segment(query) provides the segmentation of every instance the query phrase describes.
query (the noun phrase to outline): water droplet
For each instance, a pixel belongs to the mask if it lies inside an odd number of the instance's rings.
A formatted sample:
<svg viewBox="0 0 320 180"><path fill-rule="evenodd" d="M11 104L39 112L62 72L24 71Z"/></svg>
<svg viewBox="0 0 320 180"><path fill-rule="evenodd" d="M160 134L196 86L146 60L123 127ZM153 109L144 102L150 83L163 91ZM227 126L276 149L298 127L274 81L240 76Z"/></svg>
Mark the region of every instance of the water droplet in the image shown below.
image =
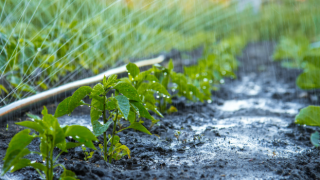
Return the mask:
<svg viewBox="0 0 320 180"><path fill-rule="evenodd" d="M172 89L173 92L177 91L175 90L177 89Z"/></svg>
<svg viewBox="0 0 320 180"><path fill-rule="evenodd" d="M199 74L196 74L196 77L199 77Z"/></svg>
<svg viewBox="0 0 320 180"><path fill-rule="evenodd" d="M210 80L209 83L212 83L214 81Z"/></svg>
<svg viewBox="0 0 320 180"><path fill-rule="evenodd" d="M156 81L153 81L154 84Z"/></svg>
<svg viewBox="0 0 320 180"><path fill-rule="evenodd" d="M212 100L210 99L206 101L209 103L212 103Z"/></svg>
<svg viewBox="0 0 320 180"><path fill-rule="evenodd" d="M221 79L220 82L222 84L225 82L224 79Z"/></svg>
<svg viewBox="0 0 320 180"><path fill-rule="evenodd" d="M193 93L192 91L189 92L191 96Z"/></svg>
<svg viewBox="0 0 320 180"><path fill-rule="evenodd" d="M40 52L41 50L40 46L38 49L37 47L37 51Z"/></svg>
<svg viewBox="0 0 320 180"><path fill-rule="evenodd" d="M186 91L183 91L184 94L186 94Z"/></svg>
<svg viewBox="0 0 320 180"><path fill-rule="evenodd" d="M157 94L156 98L160 98L159 94L158 96Z"/></svg>
<svg viewBox="0 0 320 180"><path fill-rule="evenodd" d="M164 73L165 77L167 74L165 71Z"/></svg>
<svg viewBox="0 0 320 180"><path fill-rule="evenodd" d="M206 86L203 86L203 89L206 89Z"/></svg>
<svg viewBox="0 0 320 180"><path fill-rule="evenodd" d="M128 74L129 75L130 75L129 71Z"/></svg>
<svg viewBox="0 0 320 180"><path fill-rule="evenodd" d="M167 95L163 95L164 99L166 96Z"/></svg>
<svg viewBox="0 0 320 180"><path fill-rule="evenodd" d="M209 80L206 78L203 79L205 83L206 82Z"/></svg>
<svg viewBox="0 0 320 180"><path fill-rule="evenodd" d="M222 71L222 74L225 75L226 73L226 71Z"/></svg>
<svg viewBox="0 0 320 180"><path fill-rule="evenodd" d="M159 93L159 91L156 92Z"/></svg>

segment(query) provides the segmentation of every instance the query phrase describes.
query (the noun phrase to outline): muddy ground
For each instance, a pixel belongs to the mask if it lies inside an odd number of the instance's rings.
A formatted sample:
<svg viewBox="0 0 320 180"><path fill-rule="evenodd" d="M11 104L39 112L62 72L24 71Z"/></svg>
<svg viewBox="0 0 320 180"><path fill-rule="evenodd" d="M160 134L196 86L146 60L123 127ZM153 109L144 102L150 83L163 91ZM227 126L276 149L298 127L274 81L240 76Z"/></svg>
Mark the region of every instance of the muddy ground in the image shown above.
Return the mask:
<svg viewBox="0 0 320 180"><path fill-rule="evenodd" d="M150 136L133 130L128 130L119 134L122 143L127 145L131 150L131 159L124 158L111 164L104 162L97 151L88 162L83 161L84 155L81 148L70 150L68 154L63 154L58 161L76 173L79 179L201 179L252 179L256 178L263 179L320 179L320 163L319 150L313 147L310 142L309 137L317 128L294 125L294 118L300 109L310 104L319 104L319 92L305 92L298 89L295 84L295 79L300 72L296 70L290 70L281 68L278 63L272 61L271 57L276 44L272 42L261 42L259 43L250 43L239 58L241 65L237 73L238 79L226 79L220 90L212 93L212 103L190 103L181 98L174 100L174 104L179 108L179 112L163 117L159 126L155 126L149 131L160 136L154 135ZM89 107L80 107L70 116L64 116L59 119L61 124L74 124L79 123L90 127ZM21 129L10 122L8 131L0 128L0 159L3 159L11 137ZM0 179L35 179L40 178L33 168L26 168L12 174L8 173ZM28 148L36 149L39 142L35 140ZM48 105L52 113L57 104ZM177 131L181 132L179 139L174 135ZM31 157L35 160L41 161L40 157ZM39 115L40 109L32 112ZM57 174L61 173L61 169L56 169Z"/></svg>

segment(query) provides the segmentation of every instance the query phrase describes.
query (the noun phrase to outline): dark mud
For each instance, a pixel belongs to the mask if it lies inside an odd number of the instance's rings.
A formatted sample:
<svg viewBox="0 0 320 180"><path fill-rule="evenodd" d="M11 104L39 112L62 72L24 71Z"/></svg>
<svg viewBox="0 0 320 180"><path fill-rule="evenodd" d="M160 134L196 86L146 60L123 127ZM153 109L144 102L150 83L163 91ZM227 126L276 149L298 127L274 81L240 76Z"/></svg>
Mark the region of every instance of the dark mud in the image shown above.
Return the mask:
<svg viewBox="0 0 320 180"><path fill-rule="evenodd" d="M290 70L281 68L278 63L272 62L271 57L276 43L268 42L259 43L250 43L238 59L241 63L236 80L226 79L220 90L213 93L213 101L206 103L191 103L181 99L174 100L174 104L178 107L179 112L166 116L161 121L160 125L151 128L151 133L156 134L151 136L138 132L128 130L119 134L122 143L127 145L131 150L132 159L125 158L110 164L104 162L97 151L88 162L83 161L84 155L81 148L72 149L68 154L63 154L58 161L76 173L79 179L201 179L320 179L320 151L311 145L309 137L317 128L294 125L294 118L300 109L310 104L319 104L319 92L305 92L298 89L295 84L295 79L300 72L296 70ZM90 123L89 108L80 106L71 116L66 116L59 119L61 124L82 124L91 128ZM21 129L10 122L8 131L0 128L0 159L4 157L7 146L12 136ZM35 179L39 178L35 170L26 168L12 174L8 173L1 179ZM39 142L34 141L29 148L36 149ZM57 105L53 104L48 106L53 111ZM178 130L181 134L178 138L174 135ZM55 173L60 174L61 169L57 169ZM41 109L33 112L38 114ZM35 157L34 156L34 160L41 160Z"/></svg>

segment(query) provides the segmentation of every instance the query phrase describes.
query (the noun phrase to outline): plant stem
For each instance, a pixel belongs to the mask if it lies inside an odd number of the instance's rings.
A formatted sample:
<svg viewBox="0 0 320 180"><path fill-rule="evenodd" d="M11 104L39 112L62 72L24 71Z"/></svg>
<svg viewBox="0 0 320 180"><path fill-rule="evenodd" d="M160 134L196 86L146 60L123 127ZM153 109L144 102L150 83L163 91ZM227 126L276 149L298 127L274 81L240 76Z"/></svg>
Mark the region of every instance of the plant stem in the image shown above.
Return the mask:
<svg viewBox="0 0 320 180"><path fill-rule="evenodd" d="M53 144L50 152L50 164L51 162L50 167L50 180L54 179L53 178L53 151L54 147Z"/></svg>
<svg viewBox="0 0 320 180"><path fill-rule="evenodd" d="M49 164L49 149L47 149L46 165L47 169L46 175L46 179L49 180L50 176L50 172L48 171L50 171Z"/></svg>
<svg viewBox="0 0 320 180"><path fill-rule="evenodd" d="M104 132L104 160L107 161L107 142L106 144L107 138L106 140L107 136L106 138L106 132ZM103 112L103 119L104 125L107 121L106 116L106 111L105 107L106 105L105 100L106 102L106 96L104 96L103 110L102 114Z"/></svg>
<svg viewBox="0 0 320 180"><path fill-rule="evenodd" d="M114 139L116 129L116 125L118 117L118 109L116 112L116 116L114 122L113 130L112 135L112 139L110 148L111 148L110 152L112 152L113 151ZM112 156L110 156L109 158L109 162L110 164L112 160Z"/></svg>

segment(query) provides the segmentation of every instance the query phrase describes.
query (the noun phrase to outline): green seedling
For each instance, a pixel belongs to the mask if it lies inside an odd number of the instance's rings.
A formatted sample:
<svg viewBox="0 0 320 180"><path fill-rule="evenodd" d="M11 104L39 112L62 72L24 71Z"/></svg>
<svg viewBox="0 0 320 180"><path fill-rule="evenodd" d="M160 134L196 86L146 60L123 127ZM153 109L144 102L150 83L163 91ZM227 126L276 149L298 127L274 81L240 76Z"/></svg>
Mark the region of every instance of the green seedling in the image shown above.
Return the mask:
<svg viewBox="0 0 320 180"><path fill-rule="evenodd" d="M144 122L139 118L146 118L152 121L156 121L149 113L143 104L136 89L128 82L124 79L117 79L117 75L112 75L107 80L104 76L103 83L99 83L92 88L84 86L75 91L72 96L67 98L60 103L57 108L55 113L55 117L59 117L71 113L78 105L88 105L81 100L88 95L91 100L90 108L91 108L90 116L94 134L99 137L102 133L104 137L103 150L103 156L105 161L109 161L111 164L112 159L119 159L120 155L118 154L126 154L130 159L130 150L124 145L120 144L120 138L116 134L124 130L131 128L152 135L142 124ZM127 121L128 126L121 125L121 129L117 130L117 125L122 118ZM112 134L107 139L107 132L106 132L111 124L113 124ZM103 125L98 121L102 115ZM112 92L110 96L107 98L108 92ZM109 148L107 147L110 142ZM106 117L108 112L108 118Z"/></svg>
<svg viewBox="0 0 320 180"><path fill-rule="evenodd" d="M171 59L168 64L168 68L163 67L159 65L154 65L151 69L151 71L158 80L159 78L159 83L161 83L165 89L169 90L170 89L174 94L170 97L171 96L163 96L157 95L157 98L156 102L158 103L159 108L161 112L168 112L167 109L168 104L172 103L171 97L175 96L183 96L190 100L195 101L199 101L197 100L203 101L204 99L203 93L195 86L188 79L188 77L181 73L178 73L174 72L174 65Z"/></svg>
<svg viewBox="0 0 320 180"><path fill-rule="evenodd" d="M96 149L91 141L97 141L97 139L90 130L82 126L76 125L61 127L56 118L47 111L45 106L42 112L43 117L42 119L37 116L28 114L32 121L26 121L15 123L18 125L23 126L30 129L25 129L16 134L12 139L9 144L4 161L3 171L2 175L9 171L14 172L28 166L35 168L41 177L48 180L52 180L54 175L54 168L61 166L65 171L61 174L60 179L76 179L75 173L69 170L66 170L62 164L57 164L55 163L58 157L64 152L68 152L68 149L83 145L93 149ZM27 147L35 138L39 138L40 140L39 152L34 151L30 151ZM39 154L43 159L43 163L32 161L23 157L29 154ZM53 152L56 147L62 151L55 157L53 156ZM77 142L67 142L65 137L71 137ZM31 129L37 132L30 135Z"/></svg>
<svg viewBox="0 0 320 180"><path fill-rule="evenodd" d="M94 153L94 151L89 152L88 153L86 148L87 147L83 146L81 147L83 151L85 156L84 160L87 161L92 158L92 157Z"/></svg>
<svg viewBox="0 0 320 180"><path fill-rule="evenodd" d="M8 131L9 127L8 123L6 126L6 131Z"/></svg>
<svg viewBox="0 0 320 180"><path fill-rule="evenodd" d="M150 69L146 71L140 72L140 70L138 66L132 63L129 63L126 67L126 68L128 72L128 78L124 79L129 82L136 88L140 98L145 105L147 109L152 111L161 117L163 117L162 113L159 111L156 105L157 100L156 102L155 96L158 97L170 98L170 95L166 88L159 82L158 78L153 75L152 73L152 69ZM156 123L160 120L156 120L152 121L152 125Z"/></svg>
<svg viewBox="0 0 320 180"><path fill-rule="evenodd" d="M181 132L180 131L176 131L174 135L177 139L179 142L179 138L181 134Z"/></svg>

